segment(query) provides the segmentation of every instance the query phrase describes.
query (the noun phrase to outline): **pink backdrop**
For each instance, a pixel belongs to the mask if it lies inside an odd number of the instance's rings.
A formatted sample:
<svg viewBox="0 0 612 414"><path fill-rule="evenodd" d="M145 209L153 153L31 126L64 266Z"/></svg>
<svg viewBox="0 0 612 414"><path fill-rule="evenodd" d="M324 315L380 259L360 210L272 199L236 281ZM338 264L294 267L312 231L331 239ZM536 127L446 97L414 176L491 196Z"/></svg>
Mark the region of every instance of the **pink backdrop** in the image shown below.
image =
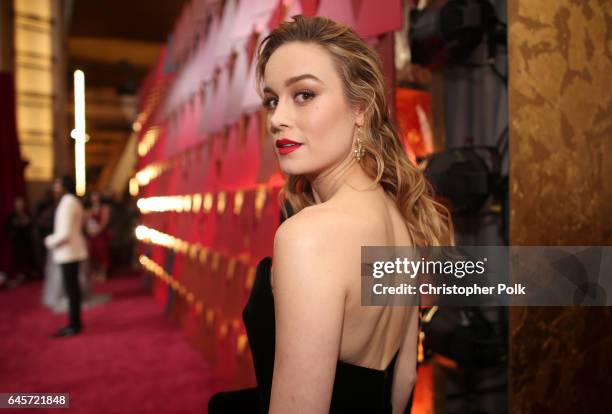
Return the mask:
<svg viewBox="0 0 612 414"><path fill-rule="evenodd" d="M256 0L227 0L221 10L217 1L194 0L187 3L157 64L145 80L140 94L139 135L141 142L154 127L158 132L155 141L139 159L140 198L195 195L205 201L188 211L151 212L140 216L142 225L178 239L173 247L164 247L155 240L144 239L141 248L143 266L153 274L153 294L163 304L185 333L210 361L214 362L218 373L240 386L253 385L254 377L241 314L252 284L256 264L263 257L272 253L273 237L279 222L278 192L283 181L278 169L272 148L265 136L260 99L256 92L252 58L256 43L283 20L295 14L324 15L349 24L363 36L372 38L401 27L401 1L343 0L302 1ZM145 180L141 177L145 171L154 171Z"/></svg>

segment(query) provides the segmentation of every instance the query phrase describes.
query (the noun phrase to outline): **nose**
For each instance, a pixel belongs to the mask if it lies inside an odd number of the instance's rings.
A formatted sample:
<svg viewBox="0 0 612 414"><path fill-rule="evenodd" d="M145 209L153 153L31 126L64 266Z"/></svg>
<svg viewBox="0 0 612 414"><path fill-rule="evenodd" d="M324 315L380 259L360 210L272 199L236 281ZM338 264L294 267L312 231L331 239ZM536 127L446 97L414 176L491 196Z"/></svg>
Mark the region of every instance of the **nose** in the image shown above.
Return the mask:
<svg viewBox="0 0 612 414"><path fill-rule="evenodd" d="M291 116L290 105L283 102L283 99L279 99L277 105L271 113L269 117L270 129L271 133L276 133L284 128L288 128L291 124Z"/></svg>

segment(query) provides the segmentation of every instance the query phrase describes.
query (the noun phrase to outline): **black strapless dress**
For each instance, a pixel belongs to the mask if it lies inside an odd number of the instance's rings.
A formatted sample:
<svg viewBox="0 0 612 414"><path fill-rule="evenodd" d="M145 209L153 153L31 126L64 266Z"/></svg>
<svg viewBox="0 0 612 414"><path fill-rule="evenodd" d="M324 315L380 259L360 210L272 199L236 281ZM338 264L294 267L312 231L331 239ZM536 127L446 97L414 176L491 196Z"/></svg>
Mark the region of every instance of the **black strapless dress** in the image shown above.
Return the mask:
<svg viewBox="0 0 612 414"><path fill-rule="evenodd" d="M242 413L268 413L271 393L275 348L275 326L274 303L270 281L272 260L268 256L258 263L254 284L243 313L243 318L252 354L258 387L215 394L209 402L209 414ZM398 352L384 371L362 367L339 361L338 360L329 413L336 414L352 413L384 414L391 413L391 392L395 362ZM412 394L405 412L410 414Z"/></svg>

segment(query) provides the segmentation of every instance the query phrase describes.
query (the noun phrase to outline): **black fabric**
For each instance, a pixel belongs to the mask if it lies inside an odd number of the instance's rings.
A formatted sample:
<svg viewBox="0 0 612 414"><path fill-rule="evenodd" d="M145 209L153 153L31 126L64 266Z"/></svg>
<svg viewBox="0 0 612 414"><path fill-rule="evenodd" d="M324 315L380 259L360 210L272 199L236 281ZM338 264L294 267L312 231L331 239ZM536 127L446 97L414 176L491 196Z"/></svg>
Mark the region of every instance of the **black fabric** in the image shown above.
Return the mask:
<svg viewBox="0 0 612 414"><path fill-rule="evenodd" d="M63 276L64 285L69 301L69 325L67 326L77 329L82 328L81 315L81 293L78 275L80 262L61 263L61 267Z"/></svg>
<svg viewBox="0 0 612 414"><path fill-rule="evenodd" d="M259 391L257 387L255 387L234 391L220 392L212 396L208 404L208 414L225 413L232 413L241 414L258 413L259 399Z"/></svg>
<svg viewBox="0 0 612 414"><path fill-rule="evenodd" d="M270 283L272 258L266 257L258 263L255 280L249 298L242 315L253 358L253 362L260 395L259 413L268 413L271 392L275 349L275 327L274 300Z"/></svg>
<svg viewBox="0 0 612 414"><path fill-rule="evenodd" d="M209 402L209 414L242 413L268 413L270 403L275 347L275 328L274 301L270 282L272 259L266 256L258 265L255 279L249 299L243 312L243 317L252 354L258 387L235 391L219 393L213 396ZM391 412L391 390L395 363L399 350L385 370L376 370L338 361L329 412L332 414L351 413L386 414ZM412 403L412 395L405 412L409 414Z"/></svg>

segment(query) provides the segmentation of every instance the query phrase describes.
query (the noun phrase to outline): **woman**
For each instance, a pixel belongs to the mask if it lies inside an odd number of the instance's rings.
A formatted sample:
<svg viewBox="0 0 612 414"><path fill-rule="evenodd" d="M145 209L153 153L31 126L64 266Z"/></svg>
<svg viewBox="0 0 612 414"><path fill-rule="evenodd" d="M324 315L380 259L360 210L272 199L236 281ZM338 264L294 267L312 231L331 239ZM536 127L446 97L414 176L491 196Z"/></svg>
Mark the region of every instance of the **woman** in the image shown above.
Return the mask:
<svg viewBox="0 0 612 414"><path fill-rule="evenodd" d="M296 214L281 224L275 236L273 270L269 273L269 261L261 262L249 302L243 314L255 365L258 386L256 390L217 394L209 403L209 412L247 412L247 406L259 403L259 412L282 413L401 413L409 411L409 401L416 378L418 311L416 307L385 307L361 306L360 260L361 245L442 245L453 243L449 212L431 198L430 188L421 174L409 161L391 120L379 57L351 29L325 18L295 16L293 22L284 23L263 40L258 51L256 72L267 113L267 127L277 154L281 170L288 176L282 196Z"/></svg>
<svg viewBox="0 0 612 414"><path fill-rule="evenodd" d="M93 278L100 280L106 280L107 273L109 266L109 241L110 237L108 229L108 224L110 216L110 210L108 205L103 202L99 192L92 192L90 198L90 206L87 213L86 228L89 240L89 248L91 256L90 261Z"/></svg>

